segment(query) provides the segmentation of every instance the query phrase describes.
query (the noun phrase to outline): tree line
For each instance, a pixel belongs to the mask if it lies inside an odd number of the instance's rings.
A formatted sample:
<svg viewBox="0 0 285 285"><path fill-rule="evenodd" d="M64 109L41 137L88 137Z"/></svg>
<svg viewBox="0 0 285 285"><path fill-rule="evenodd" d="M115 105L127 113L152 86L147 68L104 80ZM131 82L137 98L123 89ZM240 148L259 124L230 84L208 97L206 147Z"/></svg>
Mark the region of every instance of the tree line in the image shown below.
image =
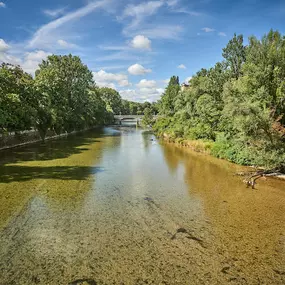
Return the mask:
<svg viewBox="0 0 285 285"><path fill-rule="evenodd" d="M284 168L285 158L285 37L278 32L272 30L260 39L253 36L248 39L248 45L244 44L243 35L234 35L222 52L223 60L211 68L198 71L189 82L189 87L182 91L180 86L178 77L173 76L168 85L158 104L160 117L154 125L154 130L160 135L165 134L172 139L181 142L188 140L204 140L213 155L244 165L252 165L270 168L275 167Z"/></svg>
<svg viewBox="0 0 285 285"><path fill-rule="evenodd" d="M120 95L116 90L109 88L99 88L93 80L92 72L82 63L80 58L76 56L68 55L63 56L57 55L50 56L40 64L34 78L20 67L5 63L0 64L0 134L6 134L9 132L16 132L33 129L38 130L43 141L49 129L53 130L58 134L92 127L94 126L112 123L114 114L129 114L138 115L143 114L146 108L152 108L153 112L156 112L156 107L148 102L140 103L123 100Z"/></svg>

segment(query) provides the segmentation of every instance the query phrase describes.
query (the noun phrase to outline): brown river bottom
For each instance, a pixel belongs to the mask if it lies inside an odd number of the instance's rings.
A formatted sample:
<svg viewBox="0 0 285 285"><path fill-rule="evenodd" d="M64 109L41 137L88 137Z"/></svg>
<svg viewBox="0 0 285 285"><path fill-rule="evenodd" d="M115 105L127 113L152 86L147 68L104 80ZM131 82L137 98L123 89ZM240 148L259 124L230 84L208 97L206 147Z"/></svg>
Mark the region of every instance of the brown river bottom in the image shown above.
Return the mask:
<svg viewBox="0 0 285 285"><path fill-rule="evenodd" d="M240 167L211 157L197 154L170 144L157 142L149 132L123 127L118 129L109 128L37 145L0 152L0 285L37 284L107 284L285 284L285 182L271 179L259 180L255 190L247 189L235 173Z"/></svg>

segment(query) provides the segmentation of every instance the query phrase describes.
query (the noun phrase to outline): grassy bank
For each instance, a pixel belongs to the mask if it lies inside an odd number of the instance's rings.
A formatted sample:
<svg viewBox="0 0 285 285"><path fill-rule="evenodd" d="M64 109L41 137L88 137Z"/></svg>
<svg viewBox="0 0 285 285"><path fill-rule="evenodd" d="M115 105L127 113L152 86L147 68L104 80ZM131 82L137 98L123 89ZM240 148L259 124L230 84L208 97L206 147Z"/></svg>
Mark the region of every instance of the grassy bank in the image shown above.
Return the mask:
<svg viewBox="0 0 285 285"><path fill-rule="evenodd" d="M254 167L257 169L269 169L263 165L259 165L251 163L254 155L247 149L241 149L227 142L220 141L200 140L202 139L193 140L185 138L180 137L176 137L171 133L166 132L162 133L155 132L156 135L167 142L176 144L187 148L199 153L202 153L213 156L217 158L226 160L233 163L240 165ZM278 179L279 178L285 179L285 175L277 175Z"/></svg>

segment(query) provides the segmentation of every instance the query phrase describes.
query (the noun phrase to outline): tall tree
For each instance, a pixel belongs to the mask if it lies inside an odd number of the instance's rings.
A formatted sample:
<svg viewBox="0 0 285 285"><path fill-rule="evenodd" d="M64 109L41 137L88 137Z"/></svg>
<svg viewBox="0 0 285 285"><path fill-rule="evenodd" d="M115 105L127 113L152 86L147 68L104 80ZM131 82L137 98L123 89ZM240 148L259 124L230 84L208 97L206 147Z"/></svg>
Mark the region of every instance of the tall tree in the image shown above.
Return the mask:
<svg viewBox="0 0 285 285"><path fill-rule="evenodd" d="M245 47L243 44L243 36L234 34L234 36L223 50L223 54L222 54L231 70L232 77L236 78L236 79L241 75L241 71L242 65L245 61L246 58Z"/></svg>
<svg viewBox="0 0 285 285"><path fill-rule="evenodd" d="M5 131L18 131L30 129L33 125L34 120L35 116L35 109L33 108L35 101L33 90L33 78L28 74L23 71L19 66L15 66L8 64L3 63L0 67L0 130Z"/></svg>
<svg viewBox="0 0 285 285"><path fill-rule="evenodd" d="M160 113L166 115L173 115L174 113L175 103L175 99L179 93L180 89L179 78L178 76L172 76L164 93L161 98L160 105Z"/></svg>
<svg viewBox="0 0 285 285"><path fill-rule="evenodd" d="M120 114L122 109L122 102L120 94L115 90L111 88L105 87L101 88L100 87L100 91L101 97L106 104L107 110L113 113L114 114Z"/></svg>
<svg viewBox="0 0 285 285"><path fill-rule="evenodd" d="M62 56L53 55L48 57L46 61L44 61L39 65L39 69L36 73L36 79L35 77L37 91L44 95L49 97L51 101L51 106L54 111L55 116L55 120L54 124L55 128L58 132L65 131L69 132L75 129L84 127L85 123L86 107L88 103L88 89L93 83L93 79L92 72L81 61L79 57L70 55Z"/></svg>

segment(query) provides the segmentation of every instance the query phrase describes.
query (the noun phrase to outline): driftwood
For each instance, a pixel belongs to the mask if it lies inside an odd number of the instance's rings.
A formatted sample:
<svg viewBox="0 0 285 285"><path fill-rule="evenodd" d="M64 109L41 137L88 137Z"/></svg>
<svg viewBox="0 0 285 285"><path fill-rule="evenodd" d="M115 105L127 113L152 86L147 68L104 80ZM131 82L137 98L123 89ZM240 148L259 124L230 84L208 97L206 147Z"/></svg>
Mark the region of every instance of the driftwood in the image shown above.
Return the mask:
<svg viewBox="0 0 285 285"><path fill-rule="evenodd" d="M279 167L281 168L276 168L269 170L257 170L245 172L241 172L237 173L237 175L247 177L242 181L246 184L247 188L250 187L253 189L255 189L256 182L259 178L266 177L278 176L284 174L284 170L283 167Z"/></svg>

